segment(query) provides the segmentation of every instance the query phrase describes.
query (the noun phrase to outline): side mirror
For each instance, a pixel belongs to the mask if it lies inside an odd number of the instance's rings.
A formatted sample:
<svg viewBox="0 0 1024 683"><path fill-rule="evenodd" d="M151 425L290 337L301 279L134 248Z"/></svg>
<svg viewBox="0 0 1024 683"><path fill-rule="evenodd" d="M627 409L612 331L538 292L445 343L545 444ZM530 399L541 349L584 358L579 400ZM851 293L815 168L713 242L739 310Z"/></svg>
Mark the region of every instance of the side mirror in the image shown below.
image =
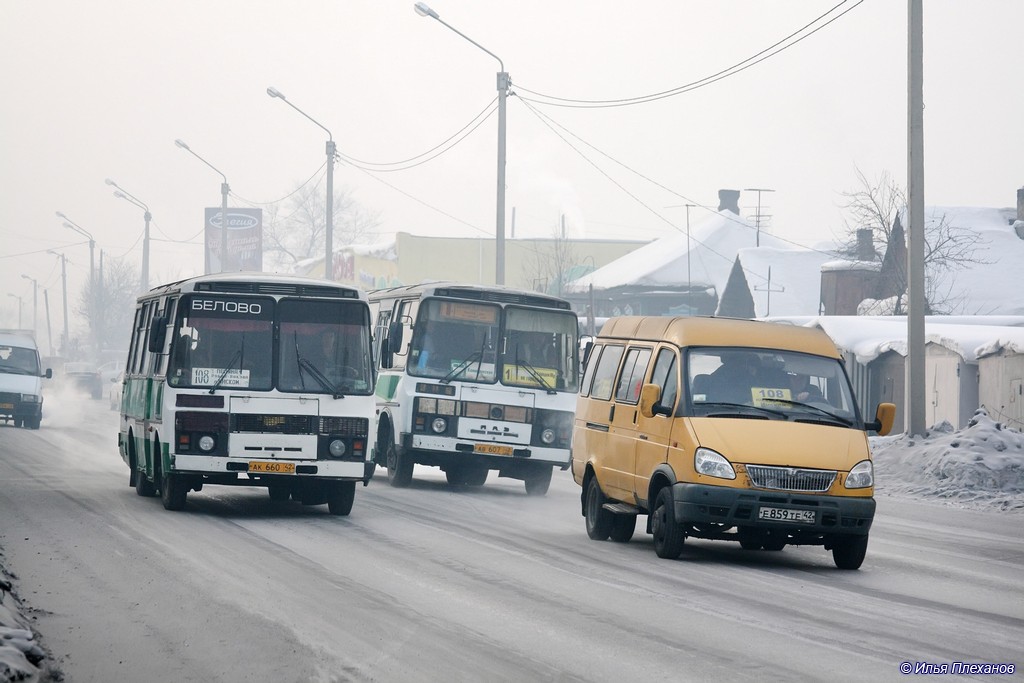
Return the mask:
<svg viewBox="0 0 1024 683"><path fill-rule="evenodd" d="M162 316L153 320L151 326L151 330L148 342L148 351L151 353L162 353L166 336L166 329L168 322L167 317Z"/></svg>
<svg viewBox="0 0 1024 683"><path fill-rule="evenodd" d="M661 396L661 389L658 385L652 384L646 384L641 387L640 402L640 410L642 415L646 418L653 418L656 414L669 415L669 409L659 404Z"/></svg>
<svg viewBox="0 0 1024 683"><path fill-rule="evenodd" d="M44 377L48 379L51 379L53 375L52 370L51 368L47 368L43 376Z"/></svg>
<svg viewBox="0 0 1024 683"><path fill-rule="evenodd" d="M876 432L880 436L888 435L892 429L896 411L896 406L892 403L880 403L876 410L876 416L873 422L865 424L865 429Z"/></svg>
<svg viewBox="0 0 1024 683"><path fill-rule="evenodd" d="M401 350L403 339L403 326L401 321L395 321L388 326L387 349L392 353L399 353Z"/></svg>

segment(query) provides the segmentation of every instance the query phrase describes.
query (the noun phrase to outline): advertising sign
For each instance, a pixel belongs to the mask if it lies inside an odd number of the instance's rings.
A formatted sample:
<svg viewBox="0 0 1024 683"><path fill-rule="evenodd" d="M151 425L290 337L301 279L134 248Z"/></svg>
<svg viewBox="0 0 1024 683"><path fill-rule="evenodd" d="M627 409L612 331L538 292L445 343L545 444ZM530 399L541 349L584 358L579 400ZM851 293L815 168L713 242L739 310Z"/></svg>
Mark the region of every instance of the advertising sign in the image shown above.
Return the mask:
<svg viewBox="0 0 1024 683"><path fill-rule="evenodd" d="M205 208L205 235L206 273L249 271L262 271L262 208L227 208L227 258L222 262L221 252L222 242L222 208Z"/></svg>

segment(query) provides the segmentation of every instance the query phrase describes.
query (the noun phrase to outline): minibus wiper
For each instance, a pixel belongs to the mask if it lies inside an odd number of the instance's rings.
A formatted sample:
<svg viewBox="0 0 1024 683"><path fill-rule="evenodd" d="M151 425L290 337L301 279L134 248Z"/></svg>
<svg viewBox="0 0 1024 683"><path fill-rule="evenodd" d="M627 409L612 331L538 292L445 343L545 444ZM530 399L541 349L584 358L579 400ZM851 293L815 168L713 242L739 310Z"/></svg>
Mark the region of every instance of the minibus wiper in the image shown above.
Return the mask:
<svg viewBox="0 0 1024 683"><path fill-rule="evenodd" d="M457 367L452 370L440 380L440 383L447 384L467 370L474 360L482 359L482 354L479 352L473 352L472 354L460 363ZM479 367L478 369L478 378L479 376Z"/></svg>
<svg viewBox="0 0 1024 683"><path fill-rule="evenodd" d="M758 410L770 414L785 418L787 418L788 414L782 411L772 409L761 406L744 404L729 402L725 402L712 401L694 404L698 406L719 406L732 407L746 410L749 409Z"/></svg>
<svg viewBox="0 0 1024 683"><path fill-rule="evenodd" d="M847 426L853 426L853 421L814 405L802 402L785 399L774 399L773 397L772 401L778 403L782 403L812 410L822 414L838 422Z"/></svg>

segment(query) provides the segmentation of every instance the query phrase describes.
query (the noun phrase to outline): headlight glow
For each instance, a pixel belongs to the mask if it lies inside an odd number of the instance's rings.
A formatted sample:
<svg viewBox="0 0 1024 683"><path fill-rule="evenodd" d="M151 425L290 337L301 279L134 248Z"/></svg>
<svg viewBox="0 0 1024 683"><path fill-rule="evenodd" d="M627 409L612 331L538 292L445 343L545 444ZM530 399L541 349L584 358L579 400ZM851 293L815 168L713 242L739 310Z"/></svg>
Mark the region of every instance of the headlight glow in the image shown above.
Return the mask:
<svg viewBox="0 0 1024 683"><path fill-rule="evenodd" d="M39 395L29 394L22 394L21 398L23 402L34 403L40 402L40 398Z"/></svg>

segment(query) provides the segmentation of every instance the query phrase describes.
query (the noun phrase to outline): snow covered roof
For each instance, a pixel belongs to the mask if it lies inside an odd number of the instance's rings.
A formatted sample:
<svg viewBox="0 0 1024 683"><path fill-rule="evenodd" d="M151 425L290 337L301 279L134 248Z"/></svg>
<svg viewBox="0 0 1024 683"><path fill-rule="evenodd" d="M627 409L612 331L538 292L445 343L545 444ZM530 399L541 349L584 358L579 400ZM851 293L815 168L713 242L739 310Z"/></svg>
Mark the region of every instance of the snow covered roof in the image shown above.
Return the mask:
<svg viewBox="0 0 1024 683"><path fill-rule="evenodd" d="M714 287L719 294L724 290L737 253L741 249L755 247L758 241L757 226L726 209L706 217L691 227L689 238L685 232L674 233L649 243L614 261L567 284L567 292L586 292L591 284L597 290L629 286L676 287L689 282L694 287ZM759 243L763 247L785 248L786 243L761 230Z"/></svg>
<svg viewBox="0 0 1024 683"><path fill-rule="evenodd" d="M742 267L754 302L755 316L760 317L768 315L798 315L819 311L821 271L821 266L835 257L831 254L807 249L762 247L756 248L739 249L737 257Z"/></svg>

